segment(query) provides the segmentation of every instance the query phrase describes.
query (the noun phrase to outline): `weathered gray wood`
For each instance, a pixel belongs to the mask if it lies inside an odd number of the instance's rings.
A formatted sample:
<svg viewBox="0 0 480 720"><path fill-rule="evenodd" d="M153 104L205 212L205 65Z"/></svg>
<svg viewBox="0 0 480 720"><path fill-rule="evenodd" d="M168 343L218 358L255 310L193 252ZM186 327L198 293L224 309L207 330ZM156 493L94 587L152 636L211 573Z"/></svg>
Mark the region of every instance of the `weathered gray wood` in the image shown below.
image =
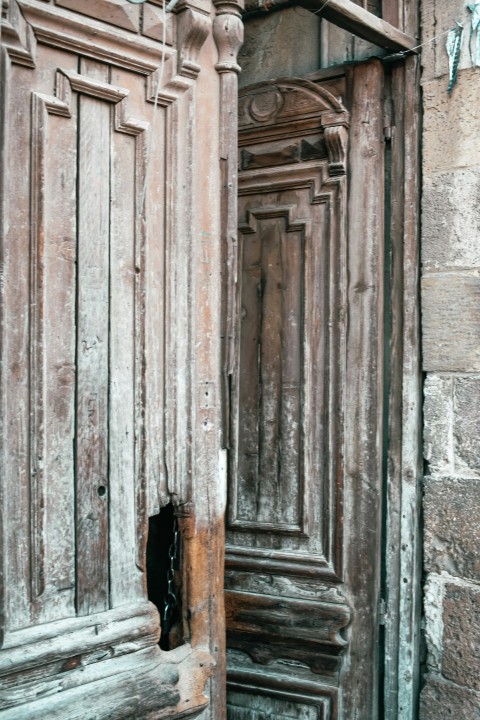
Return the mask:
<svg viewBox="0 0 480 720"><path fill-rule="evenodd" d="M324 603L295 598L280 598L276 596L234 591L226 593L227 640L229 647L246 653L257 662L264 664L279 658L299 661L308 666L313 673L325 676L335 676L341 665L341 655L348 643L341 631L350 623L351 611L347 605L336 603Z"/></svg>
<svg viewBox="0 0 480 720"><path fill-rule="evenodd" d="M9 627L17 628L32 623L32 610L29 604L30 587L29 564L31 547L30 530L25 520L29 515L29 486L30 482L28 421L29 409L28 367L29 343L29 275L30 235L29 220L30 210L28 173L8 173L9 168L29 167L31 149L28 142L14 142L17 133L24 138L29 138L31 118L26 110L18 116L14 129L9 121L2 124L1 139L4 145L2 168L3 182L2 205L2 277L1 290L2 336L0 345L2 382L2 405L0 414L2 426L0 482L2 486L2 520L5 530L1 551L2 573L1 612L2 632ZM22 68L15 76L8 72L9 60L7 52L2 47L2 108L5 120L15 115L18 108L28 109L31 105L31 96L27 84L31 72ZM17 217L17 222L12 222L11 217Z"/></svg>
<svg viewBox="0 0 480 720"><path fill-rule="evenodd" d="M79 170L78 248L77 369L76 466L76 510L77 606L79 614L87 614L109 608L108 537L108 400L109 296L109 247L110 239L109 216L110 188L110 108L108 104L86 96L80 96L79 119ZM108 82L108 67L91 61L82 61L82 74L104 82Z"/></svg>
<svg viewBox="0 0 480 720"><path fill-rule="evenodd" d="M135 32L139 32L140 20L140 8L133 4L123 3L122 0L58 0L57 5L61 7L69 9L94 18L98 20L102 20L119 28L123 28Z"/></svg>
<svg viewBox="0 0 480 720"><path fill-rule="evenodd" d="M36 235L32 243L31 267L32 293L31 346L32 425L30 429L32 445L31 461L33 493L32 502L34 549L32 583L39 607L38 621L46 622L74 614L75 568L73 453L75 381L75 314L76 212L75 205L76 183L76 145L77 127L76 108L70 109L51 96L32 96L32 157L36 166L32 173L32 229ZM54 140L57 150L54 158L47 149Z"/></svg>
<svg viewBox="0 0 480 720"><path fill-rule="evenodd" d="M206 706L206 699L202 692L205 681L211 672L212 667L207 654L201 650L192 652L187 646L167 654L155 647L138 653L133 656L98 662L93 666L87 666L82 673L70 673L65 667L63 675L54 682L45 683L44 690L50 692L47 696L1 712L5 720L32 720L39 717L47 717L57 720L82 720L87 712L99 720L127 720L132 717L145 719L194 717ZM28 685L24 690L28 695Z"/></svg>
<svg viewBox="0 0 480 720"><path fill-rule="evenodd" d="M221 284L218 288L219 318L222 338L220 347L221 365L221 382L216 402L221 402L221 448L218 469L222 485L220 494L215 498L221 519L219 523L213 518L213 547L217 547L217 570L219 577L219 598L215 590L216 622L212 625L211 640L214 644L219 671L212 681L213 691L218 698L217 714L220 720L226 720L226 649L223 583L225 555L225 511L227 487L227 464L226 449L230 442L230 381L234 363L238 266L238 110L238 74L240 70L237 60L238 53L243 41L243 26L241 20L243 2L236 5L220 0L214 0L216 15L213 25L213 34L218 53L218 60L215 67L219 76L220 144L221 171L220 178L223 189L220 210L220 252ZM210 382L202 387L204 406L210 405L210 397L205 395L211 386Z"/></svg>
<svg viewBox="0 0 480 720"><path fill-rule="evenodd" d="M129 116L130 101L129 97L115 106L115 131L111 136L112 154L111 166L110 235L110 330L109 353L109 507L110 523L109 530L110 600L112 608L132 599L135 593L140 599L143 595L144 539L146 520L142 425L139 416L144 371L145 319L144 297L145 259L145 241L142 224L139 220L146 179L146 138L147 124ZM118 86L126 85L133 96L138 93L138 80L118 69L111 80ZM138 538L138 528L142 528L142 538ZM136 497L141 497L140 507Z"/></svg>
<svg viewBox="0 0 480 720"><path fill-rule="evenodd" d="M391 83L392 111L389 124L392 158L390 235L392 248L391 325L393 332L390 340L389 379L390 393L388 411L388 458L386 513L386 541L385 696L386 717L393 720L412 720L416 715L419 669L419 625L421 574L419 544L421 453L421 385L419 364L418 253L418 170L417 165L419 132L416 100L418 89L415 60L408 60L405 65L393 69Z"/></svg>
<svg viewBox="0 0 480 720"><path fill-rule="evenodd" d="M403 345L402 448L402 502L399 516L402 520L400 544L400 630L398 638L399 658L399 691L398 720L415 720L420 683L422 576L421 502L422 496L421 482L423 471L422 432L422 380L420 356L420 309L418 300L420 263L419 238L420 135L419 84L420 64L416 58L409 58L405 64L405 114L406 122L405 145L405 203L403 284L404 288L403 304L404 310ZM416 23L414 9L410 3L410 23Z"/></svg>
<svg viewBox="0 0 480 720"><path fill-rule="evenodd" d="M2 50L2 151L11 192L2 201L2 310L9 319L2 326L2 390L2 495L8 545L1 548L8 592L2 612L2 706L10 717L81 717L91 710L105 717L180 717L198 714L216 720L224 714L223 521L225 507L224 456L219 454L220 420L220 280L219 87L208 0L186 3L169 17L170 33L163 48L163 32L151 39L136 33L141 9L117 1L44 3L12 0L2 14L2 25L8 25L6 53ZM145 553L148 514L171 500L178 506L182 536L182 602L185 644L167 658L158 648L159 613L145 603ZM219 23L226 73L232 58L229 31L233 6L229 2ZM171 300L169 345L165 344L165 296ZM233 139L236 115L224 111L224 126ZM172 685L163 669L176 665L179 677ZM166 384L177 405L165 411ZM242 27L237 10L235 30ZM195 83L202 68L201 88ZM172 439L173 454L165 452Z"/></svg>
<svg viewBox="0 0 480 720"><path fill-rule="evenodd" d="M329 0L322 11L321 8L325 3L320 0L301 0L301 5L315 12L321 10L321 15L327 20L338 25L339 27L381 47L395 51L406 51L414 49L419 42L414 38L408 35L389 23L349 0Z"/></svg>
<svg viewBox="0 0 480 720"><path fill-rule="evenodd" d="M0 652L0 672L2 676L41 665L49 675L48 667L50 663L94 650L104 650L117 642L124 643L129 640L133 643L132 650L136 644L153 646L159 634L157 611L151 604L144 602L135 606L130 604L106 613L97 613L86 616L59 621L13 633L7 637L6 650Z"/></svg>

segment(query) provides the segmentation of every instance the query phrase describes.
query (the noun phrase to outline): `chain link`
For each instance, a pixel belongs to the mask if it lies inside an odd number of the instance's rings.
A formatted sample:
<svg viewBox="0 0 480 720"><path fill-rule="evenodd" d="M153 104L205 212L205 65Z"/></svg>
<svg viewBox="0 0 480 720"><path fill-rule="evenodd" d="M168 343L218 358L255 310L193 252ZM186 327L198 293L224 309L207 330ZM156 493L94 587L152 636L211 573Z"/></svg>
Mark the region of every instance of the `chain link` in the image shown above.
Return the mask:
<svg viewBox="0 0 480 720"><path fill-rule="evenodd" d="M174 516L173 529L173 539L168 551L169 561L169 566L167 572L167 590L163 614L162 633L167 636L173 623L174 613L178 606L178 600L175 589L174 578L175 570L178 566L179 558L179 535L178 520Z"/></svg>

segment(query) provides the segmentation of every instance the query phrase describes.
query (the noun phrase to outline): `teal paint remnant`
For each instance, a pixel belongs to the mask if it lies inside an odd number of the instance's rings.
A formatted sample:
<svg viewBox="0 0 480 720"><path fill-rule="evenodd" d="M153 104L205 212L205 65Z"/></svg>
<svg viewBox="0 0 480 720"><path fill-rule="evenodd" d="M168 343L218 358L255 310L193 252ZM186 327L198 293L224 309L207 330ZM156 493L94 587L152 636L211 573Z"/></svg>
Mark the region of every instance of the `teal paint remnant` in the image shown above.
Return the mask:
<svg viewBox="0 0 480 720"><path fill-rule="evenodd" d="M462 24L457 22L457 27L450 31L447 36L446 46L449 63L449 78L448 93L450 95L457 80L457 75L464 29Z"/></svg>

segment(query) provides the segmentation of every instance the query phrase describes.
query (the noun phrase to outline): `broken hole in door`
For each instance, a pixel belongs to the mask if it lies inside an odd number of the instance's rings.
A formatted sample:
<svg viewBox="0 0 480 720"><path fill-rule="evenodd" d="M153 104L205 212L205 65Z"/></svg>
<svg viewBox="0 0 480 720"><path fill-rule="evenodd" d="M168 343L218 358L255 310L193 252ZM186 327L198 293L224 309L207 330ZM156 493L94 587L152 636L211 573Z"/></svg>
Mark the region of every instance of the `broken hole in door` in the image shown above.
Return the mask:
<svg viewBox="0 0 480 720"><path fill-rule="evenodd" d="M149 527L146 553L147 583L148 599L159 609L161 628L160 647L164 650L171 650L184 643L182 624L181 599L181 536L173 504L171 503L160 509L160 513L149 518Z"/></svg>

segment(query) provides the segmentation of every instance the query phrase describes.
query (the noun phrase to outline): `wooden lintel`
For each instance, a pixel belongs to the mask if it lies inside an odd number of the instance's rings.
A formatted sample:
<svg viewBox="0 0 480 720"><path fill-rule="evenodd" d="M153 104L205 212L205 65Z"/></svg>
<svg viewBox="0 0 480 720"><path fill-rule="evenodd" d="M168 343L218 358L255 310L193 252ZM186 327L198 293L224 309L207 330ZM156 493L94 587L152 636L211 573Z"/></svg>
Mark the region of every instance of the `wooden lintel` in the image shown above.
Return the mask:
<svg viewBox="0 0 480 720"><path fill-rule="evenodd" d="M359 6L350 0L292 0L245 0L245 9L248 14L261 14L291 6L299 5L319 15L327 20L348 31L379 46L395 52L415 51L418 46L418 40L406 34L396 27Z"/></svg>

